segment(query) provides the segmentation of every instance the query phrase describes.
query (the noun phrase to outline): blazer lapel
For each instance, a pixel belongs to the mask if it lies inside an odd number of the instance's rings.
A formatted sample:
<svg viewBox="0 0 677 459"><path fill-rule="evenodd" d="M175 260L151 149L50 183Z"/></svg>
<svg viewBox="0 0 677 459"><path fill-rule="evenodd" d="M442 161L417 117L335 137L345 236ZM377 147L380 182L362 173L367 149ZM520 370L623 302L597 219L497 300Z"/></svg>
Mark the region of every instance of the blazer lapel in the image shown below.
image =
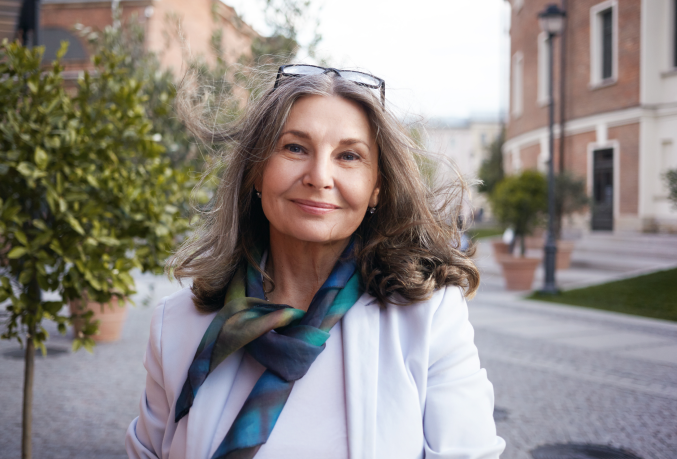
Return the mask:
<svg viewBox="0 0 677 459"><path fill-rule="evenodd" d="M365 293L345 315L342 324L342 336L343 340L348 446L350 459L366 459L375 457L376 427L376 419L379 345L379 308L373 297Z"/></svg>
<svg viewBox="0 0 677 459"><path fill-rule="evenodd" d="M186 458L203 458L208 459L221 442L225 433L219 438L215 438L229 395L240 366L244 352L241 348L231 355L218 366L209 376L200 388L189 413L179 422L187 422L186 431Z"/></svg>

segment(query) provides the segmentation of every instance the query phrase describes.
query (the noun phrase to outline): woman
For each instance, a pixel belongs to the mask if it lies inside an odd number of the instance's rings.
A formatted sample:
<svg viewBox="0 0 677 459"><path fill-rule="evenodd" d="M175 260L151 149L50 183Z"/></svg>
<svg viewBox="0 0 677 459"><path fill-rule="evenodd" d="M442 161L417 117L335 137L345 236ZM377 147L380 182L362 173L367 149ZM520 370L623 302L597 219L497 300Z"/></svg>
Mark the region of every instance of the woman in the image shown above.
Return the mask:
<svg viewBox="0 0 677 459"><path fill-rule="evenodd" d="M149 375L139 417L128 428L126 444L130 458L496 458L505 446L493 423L493 389L480 366L464 297L473 295L479 283L478 270L459 248L459 234L450 200L430 191L417 166L415 145L384 106L385 82L368 74L309 66L281 66L274 86L248 105L244 117L233 127L214 132L204 129L187 101L183 106L184 118L198 135L226 144L225 170L218 190L194 237L185 243L169 264L175 278L192 278L193 286L164 299L154 313L145 365Z"/></svg>

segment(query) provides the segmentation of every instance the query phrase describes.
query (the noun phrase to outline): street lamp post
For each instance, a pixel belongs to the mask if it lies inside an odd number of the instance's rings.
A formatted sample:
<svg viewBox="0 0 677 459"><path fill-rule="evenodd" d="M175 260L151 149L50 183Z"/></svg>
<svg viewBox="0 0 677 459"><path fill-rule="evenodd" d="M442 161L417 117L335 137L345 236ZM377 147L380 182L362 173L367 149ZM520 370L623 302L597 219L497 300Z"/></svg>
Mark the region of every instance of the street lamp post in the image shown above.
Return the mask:
<svg viewBox="0 0 677 459"><path fill-rule="evenodd" d="M554 64L554 49L553 42L555 36L561 34L564 26L565 12L555 4L550 4L538 15L541 28L548 36L548 43L549 51L548 62L549 98L549 149L548 172L548 225L547 238L544 250L545 283L542 292L548 294L557 294L555 279L556 254L557 250L554 231L555 215L554 150L554 86L553 82Z"/></svg>

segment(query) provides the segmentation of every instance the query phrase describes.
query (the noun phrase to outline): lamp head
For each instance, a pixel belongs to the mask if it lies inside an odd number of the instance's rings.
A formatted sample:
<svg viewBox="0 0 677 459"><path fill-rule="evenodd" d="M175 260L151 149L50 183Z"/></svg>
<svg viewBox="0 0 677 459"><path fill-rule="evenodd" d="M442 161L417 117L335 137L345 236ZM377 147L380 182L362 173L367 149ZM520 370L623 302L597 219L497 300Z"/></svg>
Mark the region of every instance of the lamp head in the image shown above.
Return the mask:
<svg viewBox="0 0 677 459"><path fill-rule="evenodd" d="M541 29L547 34L552 36L561 34L563 30L566 13L555 4L549 4L538 16Z"/></svg>

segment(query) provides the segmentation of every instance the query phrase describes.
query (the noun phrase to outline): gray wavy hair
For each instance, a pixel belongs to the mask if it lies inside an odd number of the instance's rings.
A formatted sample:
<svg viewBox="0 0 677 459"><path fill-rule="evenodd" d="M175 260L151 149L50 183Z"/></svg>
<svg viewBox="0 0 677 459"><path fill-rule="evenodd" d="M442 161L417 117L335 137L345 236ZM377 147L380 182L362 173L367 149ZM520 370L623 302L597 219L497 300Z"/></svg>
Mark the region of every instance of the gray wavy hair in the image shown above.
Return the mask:
<svg viewBox="0 0 677 459"><path fill-rule="evenodd" d="M293 105L300 98L312 95L341 97L356 103L364 110L375 133L380 153L378 166L381 182L378 212L367 215L357 230L355 254L363 288L383 305L387 303L410 304L429 298L436 289L449 285L462 287L467 297L472 297L479 286L479 272L471 259L473 248L465 252L460 251L460 230L457 224L462 202L467 194L467 187L461 178L436 187L421 172L420 165L430 161L406 129L389 110L384 109L378 96L374 91L330 73L326 74L283 79L275 90L270 78L262 90L254 91L241 116L230 122L214 125L206 115L204 98L196 96L199 89L195 75L187 75L177 93L177 111L189 129L202 141L216 147L223 169L218 187L208 206L197 210L199 219L192 236L185 241L167 263L166 272L179 280L191 277L195 305L200 311L211 312L221 309L228 283L238 267L248 262L256 266L251 248L268 246L268 224L259 201L254 198L254 184L261 175L275 147ZM233 103L227 99L220 104Z"/></svg>

